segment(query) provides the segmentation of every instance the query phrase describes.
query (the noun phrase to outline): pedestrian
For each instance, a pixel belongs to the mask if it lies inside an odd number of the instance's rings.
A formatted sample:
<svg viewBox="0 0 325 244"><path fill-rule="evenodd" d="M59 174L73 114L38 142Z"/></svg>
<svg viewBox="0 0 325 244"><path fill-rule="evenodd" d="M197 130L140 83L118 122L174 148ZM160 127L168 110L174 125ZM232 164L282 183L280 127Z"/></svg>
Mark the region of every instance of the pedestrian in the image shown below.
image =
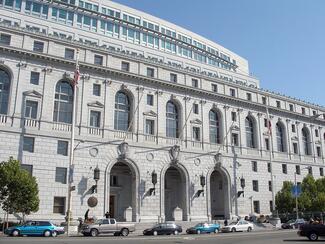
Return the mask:
<svg viewBox="0 0 325 244"><path fill-rule="evenodd" d="M89 216L89 209L88 209L85 214L84 219L85 217L85 221L83 222L87 222L89 218L88 214Z"/></svg>
<svg viewBox="0 0 325 244"><path fill-rule="evenodd" d="M105 213L105 215L106 219L110 218L110 215L108 211Z"/></svg>
<svg viewBox="0 0 325 244"><path fill-rule="evenodd" d="M228 226L228 220L226 218L224 221L224 226Z"/></svg>

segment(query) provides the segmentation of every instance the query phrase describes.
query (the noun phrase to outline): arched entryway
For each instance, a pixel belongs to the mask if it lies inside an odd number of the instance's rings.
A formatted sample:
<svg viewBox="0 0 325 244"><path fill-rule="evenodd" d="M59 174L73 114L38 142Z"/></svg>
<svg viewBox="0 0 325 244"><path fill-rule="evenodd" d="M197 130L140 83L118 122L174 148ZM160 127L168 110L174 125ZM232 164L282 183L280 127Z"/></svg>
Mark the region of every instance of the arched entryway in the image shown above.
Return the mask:
<svg viewBox="0 0 325 244"><path fill-rule="evenodd" d="M171 166L166 170L164 179L164 198L165 220L167 221L171 221L180 220L176 218L181 214L182 220L187 220L187 191L186 176L184 172L177 167ZM174 212L176 208L179 211Z"/></svg>
<svg viewBox="0 0 325 244"><path fill-rule="evenodd" d="M137 192L136 173L134 169L124 162L118 162L113 165L110 171L109 178L109 204L108 208L109 210L110 216L117 219L117 221L136 221L137 203Z"/></svg>
<svg viewBox="0 0 325 244"><path fill-rule="evenodd" d="M230 211L229 198L229 183L227 178L225 174L220 170L215 170L211 173L210 180L210 203L211 219L215 220L216 219L222 219L229 218Z"/></svg>

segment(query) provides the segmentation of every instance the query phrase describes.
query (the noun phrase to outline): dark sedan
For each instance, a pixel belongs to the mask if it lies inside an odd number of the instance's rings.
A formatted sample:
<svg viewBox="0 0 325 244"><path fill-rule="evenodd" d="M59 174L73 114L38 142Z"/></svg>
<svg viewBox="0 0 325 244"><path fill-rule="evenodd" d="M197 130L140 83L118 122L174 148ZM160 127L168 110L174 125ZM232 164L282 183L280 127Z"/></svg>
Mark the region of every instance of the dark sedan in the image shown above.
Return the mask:
<svg viewBox="0 0 325 244"><path fill-rule="evenodd" d="M144 235L168 235L172 234L177 235L182 232L182 227L177 225L174 223L161 223L157 224L151 228L147 229L146 228L143 232Z"/></svg>
<svg viewBox="0 0 325 244"><path fill-rule="evenodd" d="M282 224L282 229L298 229L299 227L300 226L304 224L305 224L305 220L304 219L300 219L294 220L296 219L292 219L287 222Z"/></svg>

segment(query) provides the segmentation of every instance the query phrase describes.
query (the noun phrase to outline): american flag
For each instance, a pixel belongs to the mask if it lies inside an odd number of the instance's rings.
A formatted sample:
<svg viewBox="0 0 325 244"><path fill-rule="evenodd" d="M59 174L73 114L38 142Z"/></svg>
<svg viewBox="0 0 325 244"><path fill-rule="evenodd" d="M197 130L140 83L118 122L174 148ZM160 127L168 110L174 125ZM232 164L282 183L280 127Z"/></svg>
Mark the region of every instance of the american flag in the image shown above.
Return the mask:
<svg viewBox="0 0 325 244"><path fill-rule="evenodd" d="M79 82L80 76L79 66L77 64L75 71L74 71L73 86L77 86L78 82Z"/></svg>
<svg viewBox="0 0 325 244"><path fill-rule="evenodd" d="M267 118L267 122L268 134L271 136L272 135L271 122L269 114L269 112L268 108L266 108Z"/></svg>

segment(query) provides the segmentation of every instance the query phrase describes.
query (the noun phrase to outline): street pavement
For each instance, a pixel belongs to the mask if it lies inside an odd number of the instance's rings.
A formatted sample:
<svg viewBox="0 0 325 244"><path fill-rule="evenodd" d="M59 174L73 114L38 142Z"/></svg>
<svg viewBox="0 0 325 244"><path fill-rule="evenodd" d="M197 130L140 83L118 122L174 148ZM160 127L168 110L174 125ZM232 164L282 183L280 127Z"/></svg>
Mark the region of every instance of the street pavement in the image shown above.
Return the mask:
<svg viewBox="0 0 325 244"><path fill-rule="evenodd" d="M176 236L137 236L135 235L127 237L115 237L111 235L104 235L93 238L91 237L75 237L59 236L55 238L49 237L50 238L40 237L0 237L0 244L44 244L77 244L81 243L94 244L110 243L123 244L151 244L149 243L162 244L170 243L177 244L217 244L231 244L235 243L246 244L260 244L297 243L302 244L311 242L306 238L297 236L297 230L274 230L272 231L245 232L231 233L208 234L196 235L188 235L184 234Z"/></svg>

